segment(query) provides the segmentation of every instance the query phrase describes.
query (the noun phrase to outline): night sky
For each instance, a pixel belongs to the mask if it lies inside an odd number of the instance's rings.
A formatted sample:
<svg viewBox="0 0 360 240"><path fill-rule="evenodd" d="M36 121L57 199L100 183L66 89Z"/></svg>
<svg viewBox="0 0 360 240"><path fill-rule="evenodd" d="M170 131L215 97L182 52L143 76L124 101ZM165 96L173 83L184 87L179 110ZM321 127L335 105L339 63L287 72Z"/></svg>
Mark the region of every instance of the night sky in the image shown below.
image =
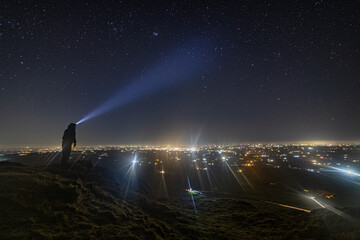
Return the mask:
<svg viewBox="0 0 360 240"><path fill-rule="evenodd" d="M77 130L78 145L98 144L174 144L304 141L319 140L344 141L360 141L360 1L142 1L90 1L7 1L2 4L0 13L0 144L33 144L60 145L63 132L69 123L78 121L103 103L129 86L139 86L137 97L112 110L78 125ZM155 91L145 91L163 74L155 72L147 77L154 67L167 61L172 62L170 69L177 74L182 72L182 65L177 63L171 56L188 51L190 55L201 56L201 66L186 63L197 68L191 74L174 77L181 79L174 83L170 81L163 86L154 85ZM137 84L138 78L144 78Z"/></svg>

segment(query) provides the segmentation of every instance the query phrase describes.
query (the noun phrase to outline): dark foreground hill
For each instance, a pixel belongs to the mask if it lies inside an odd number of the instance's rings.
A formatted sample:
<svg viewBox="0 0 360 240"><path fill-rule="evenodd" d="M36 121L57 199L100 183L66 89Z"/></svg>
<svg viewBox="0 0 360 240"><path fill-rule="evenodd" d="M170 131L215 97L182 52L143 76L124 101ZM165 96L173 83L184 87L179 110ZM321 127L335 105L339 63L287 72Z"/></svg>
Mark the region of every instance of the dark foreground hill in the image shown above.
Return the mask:
<svg viewBox="0 0 360 240"><path fill-rule="evenodd" d="M191 199L158 201L151 198L152 194L146 184L139 181L129 184L122 182L122 178L113 172L99 168L95 168L84 162L79 164L70 170L62 170L57 166L51 166L47 169L26 166L14 163L3 163L0 166L0 239L360 239L360 209L343 209L332 211L325 209L316 210L309 213L279 207L261 202L247 201L231 198L206 198L196 199L197 214L194 213L193 205Z"/></svg>

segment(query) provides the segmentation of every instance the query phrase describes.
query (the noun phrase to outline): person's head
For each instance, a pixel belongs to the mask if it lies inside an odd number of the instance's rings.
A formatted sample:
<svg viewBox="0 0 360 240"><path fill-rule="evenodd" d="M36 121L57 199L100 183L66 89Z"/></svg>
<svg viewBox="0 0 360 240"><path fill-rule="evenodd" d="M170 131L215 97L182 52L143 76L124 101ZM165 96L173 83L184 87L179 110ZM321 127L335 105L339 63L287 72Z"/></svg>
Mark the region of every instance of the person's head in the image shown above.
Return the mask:
<svg viewBox="0 0 360 240"><path fill-rule="evenodd" d="M68 126L69 129L73 128L74 130L76 128L76 124L74 123L70 123Z"/></svg>

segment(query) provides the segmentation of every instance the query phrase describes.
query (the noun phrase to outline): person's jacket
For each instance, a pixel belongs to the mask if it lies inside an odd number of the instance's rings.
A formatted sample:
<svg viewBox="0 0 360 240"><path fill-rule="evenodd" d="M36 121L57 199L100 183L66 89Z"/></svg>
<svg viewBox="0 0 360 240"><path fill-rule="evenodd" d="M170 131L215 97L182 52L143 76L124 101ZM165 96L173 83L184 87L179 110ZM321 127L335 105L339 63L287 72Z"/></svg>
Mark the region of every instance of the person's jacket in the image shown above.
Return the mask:
<svg viewBox="0 0 360 240"><path fill-rule="evenodd" d="M76 144L76 136L75 129L69 129L69 128L64 131L64 134L62 138L62 146L69 145L67 146L71 146L71 145L73 142L75 146Z"/></svg>

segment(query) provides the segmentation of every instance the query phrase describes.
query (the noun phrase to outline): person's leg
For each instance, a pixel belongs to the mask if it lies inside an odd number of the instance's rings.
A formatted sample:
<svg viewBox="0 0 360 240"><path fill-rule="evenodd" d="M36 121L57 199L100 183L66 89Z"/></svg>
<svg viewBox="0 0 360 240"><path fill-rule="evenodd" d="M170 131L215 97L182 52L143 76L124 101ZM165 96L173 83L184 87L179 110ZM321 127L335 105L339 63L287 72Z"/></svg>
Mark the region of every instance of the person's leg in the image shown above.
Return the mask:
<svg viewBox="0 0 360 240"><path fill-rule="evenodd" d="M71 151L71 147L64 147L62 151L62 158L61 163L62 167L66 167L67 165L67 163L69 159Z"/></svg>

